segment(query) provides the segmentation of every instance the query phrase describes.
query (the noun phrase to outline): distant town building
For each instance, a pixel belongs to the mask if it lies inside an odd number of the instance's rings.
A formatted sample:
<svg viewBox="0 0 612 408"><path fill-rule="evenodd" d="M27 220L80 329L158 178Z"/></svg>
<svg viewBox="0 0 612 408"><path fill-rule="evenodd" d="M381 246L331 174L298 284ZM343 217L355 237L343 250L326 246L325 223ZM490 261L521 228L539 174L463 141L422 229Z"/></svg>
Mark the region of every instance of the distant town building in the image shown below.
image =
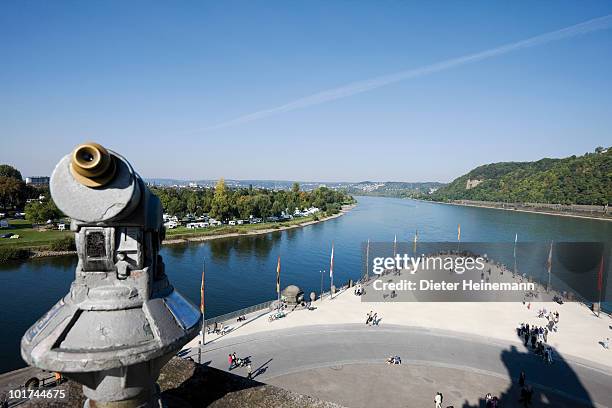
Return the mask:
<svg viewBox="0 0 612 408"><path fill-rule="evenodd" d="M50 177L44 176L38 176L34 177L27 177L25 180L26 184L31 185L35 187L46 187L49 185Z"/></svg>

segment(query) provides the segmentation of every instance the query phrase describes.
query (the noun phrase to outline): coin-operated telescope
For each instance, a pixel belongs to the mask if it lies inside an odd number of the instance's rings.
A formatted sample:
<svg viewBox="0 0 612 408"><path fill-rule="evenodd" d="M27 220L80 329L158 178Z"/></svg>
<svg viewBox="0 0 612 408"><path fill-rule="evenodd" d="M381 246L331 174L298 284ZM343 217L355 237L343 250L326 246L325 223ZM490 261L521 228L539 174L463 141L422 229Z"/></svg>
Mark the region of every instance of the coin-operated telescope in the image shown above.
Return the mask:
<svg viewBox="0 0 612 408"><path fill-rule="evenodd" d="M79 146L57 164L50 181L51 194L58 208L72 219L71 228L75 233L78 260L75 279L68 293L25 333L21 343L21 355L28 364L47 370L60 372L82 384L84 393L88 398L85 407L140 407L159 406L159 393L156 383L161 367L184 345L198 333L201 322L200 311L176 291L168 280L159 251L164 235L161 204L158 198L151 193L125 158L95 143L87 143Z"/></svg>

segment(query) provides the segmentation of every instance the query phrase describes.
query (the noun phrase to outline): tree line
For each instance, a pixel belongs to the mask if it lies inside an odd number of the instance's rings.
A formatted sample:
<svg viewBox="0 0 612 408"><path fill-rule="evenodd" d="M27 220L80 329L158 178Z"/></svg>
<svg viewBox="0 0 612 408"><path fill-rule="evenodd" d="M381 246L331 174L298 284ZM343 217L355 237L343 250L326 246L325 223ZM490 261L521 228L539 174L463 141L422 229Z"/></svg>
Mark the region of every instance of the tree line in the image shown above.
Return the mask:
<svg viewBox="0 0 612 408"><path fill-rule="evenodd" d="M59 219L63 215L50 197L50 193L48 187L34 187L25 183L19 170L7 164L0 164L0 207L4 212L25 210L26 215L26 219L34 224L40 224L50 220ZM27 200L32 200L29 204ZM42 195L43 198L39 200Z"/></svg>
<svg viewBox="0 0 612 408"><path fill-rule="evenodd" d="M603 205L612 203L612 148L606 149L599 147L594 151L581 156L575 156L559 159L543 159L533 162L506 162L490 164L478 167L430 195L421 197L439 201L458 200L462 199L483 201L570 204ZM478 180L482 182L469 190L466 186L468 180Z"/></svg>
<svg viewBox="0 0 612 408"><path fill-rule="evenodd" d="M165 212L182 217L188 214L198 215L207 214L215 219L224 221L234 219L248 219L251 215L258 218L263 218L271 216L279 216L282 212L287 211L292 214L296 208L302 209L314 206L328 214L332 214L338 212L343 204L348 204L354 201L351 196L343 192L321 187L308 191L301 191L299 184L295 182L290 191L247 188L228 188L222 178L214 188L185 188L163 187L151 187L151 189L160 199Z"/></svg>
<svg viewBox="0 0 612 408"><path fill-rule="evenodd" d="M343 204L353 203L354 199L346 193L322 187L309 191L301 191L299 184L294 182L291 191L280 191L264 189L244 188L229 189L222 178L214 188L194 188L150 187L153 193L159 197L165 212L181 217L190 214L197 215L208 214L217 220L246 219L252 215L259 218L278 216L284 211L288 211L292 214L296 208L303 209L315 206L328 215L338 212ZM25 210L27 220L35 224L41 224L50 219L55 220L64 216L53 201L48 188L26 185L20 172L10 165L2 164L0 168L0 206L5 212ZM42 195L44 199L38 199Z"/></svg>

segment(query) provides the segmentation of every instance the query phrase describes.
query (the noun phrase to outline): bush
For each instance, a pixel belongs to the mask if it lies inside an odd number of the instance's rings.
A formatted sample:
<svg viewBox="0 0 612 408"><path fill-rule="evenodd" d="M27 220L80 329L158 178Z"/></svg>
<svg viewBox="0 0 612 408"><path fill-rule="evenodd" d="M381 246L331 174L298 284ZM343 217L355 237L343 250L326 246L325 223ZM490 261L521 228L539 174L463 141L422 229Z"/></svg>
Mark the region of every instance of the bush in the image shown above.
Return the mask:
<svg viewBox="0 0 612 408"><path fill-rule="evenodd" d="M49 245L49 249L53 251L72 251L76 250L76 247L74 237L70 236L67 236L53 242Z"/></svg>
<svg viewBox="0 0 612 408"><path fill-rule="evenodd" d="M0 247L0 262L3 262L13 260L23 260L29 258L31 254L30 250L26 248L4 247Z"/></svg>

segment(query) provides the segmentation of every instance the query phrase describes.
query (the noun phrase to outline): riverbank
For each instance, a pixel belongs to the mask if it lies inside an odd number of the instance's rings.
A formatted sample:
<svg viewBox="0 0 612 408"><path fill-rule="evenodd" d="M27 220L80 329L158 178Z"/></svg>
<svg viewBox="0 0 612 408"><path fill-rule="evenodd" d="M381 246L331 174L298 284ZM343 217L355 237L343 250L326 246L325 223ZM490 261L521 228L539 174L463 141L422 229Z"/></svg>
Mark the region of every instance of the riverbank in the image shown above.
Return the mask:
<svg viewBox="0 0 612 408"><path fill-rule="evenodd" d="M343 215L355 207L356 203L349 205L344 205L338 213L324 217L315 219L311 216L280 223L273 223L259 224L260 228L250 229L245 229L241 230L239 226L235 227L236 232L231 232L216 234L201 234L195 233L186 235L174 234L176 237L169 236L163 241L163 245L179 244L189 242L199 242L223 238L243 236L259 235L274 232L303 227L336 218Z"/></svg>
<svg viewBox="0 0 612 408"><path fill-rule="evenodd" d="M328 216L317 218L313 216L295 219L283 222L241 225L235 226L224 226L212 229L188 230L185 228L178 230L168 230L166 238L161 245L168 245L181 244L189 242L199 242L232 237L257 235L303 227L336 218L343 215L355 207L356 204L344 205L338 213ZM8 246L4 248L19 251L20 257L14 260L72 255L77 253L73 250L64 250L56 251L48 249L44 246L36 247L13 248ZM4 249L0 246L0 250Z"/></svg>
<svg viewBox="0 0 612 408"><path fill-rule="evenodd" d="M575 212L559 211L555 211L548 209L547 210L535 208L505 207L501 207L504 203L481 204L461 202L450 202L415 199L414 200L418 201L450 205L469 207L483 208L500 210L547 215L575 218L608 221L612 221L612 214L603 215L593 214L586 215Z"/></svg>

